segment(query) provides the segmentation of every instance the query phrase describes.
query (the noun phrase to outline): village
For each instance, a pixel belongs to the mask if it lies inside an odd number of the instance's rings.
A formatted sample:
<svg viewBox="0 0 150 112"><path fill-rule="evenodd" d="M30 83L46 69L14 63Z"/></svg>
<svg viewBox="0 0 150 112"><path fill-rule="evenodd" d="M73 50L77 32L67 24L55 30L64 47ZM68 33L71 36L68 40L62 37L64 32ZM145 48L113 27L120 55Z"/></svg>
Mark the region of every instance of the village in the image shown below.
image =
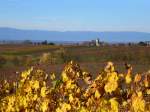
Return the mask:
<svg viewBox="0 0 150 112"><path fill-rule="evenodd" d="M66 42L68 41L57 42L57 41L55 42L46 40L40 41L24 40L16 41L18 40L2 40L0 41L0 45L9 45L7 44L11 45L9 44L16 45L66 45L81 46L86 46L90 47L94 46L98 47L103 46L150 46L150 41L146 41L134 42L124 42L126 43L120 42L106 42L102 41L98 38L94 40L85 41L81 41L75 42L70 41Z"/></svg>

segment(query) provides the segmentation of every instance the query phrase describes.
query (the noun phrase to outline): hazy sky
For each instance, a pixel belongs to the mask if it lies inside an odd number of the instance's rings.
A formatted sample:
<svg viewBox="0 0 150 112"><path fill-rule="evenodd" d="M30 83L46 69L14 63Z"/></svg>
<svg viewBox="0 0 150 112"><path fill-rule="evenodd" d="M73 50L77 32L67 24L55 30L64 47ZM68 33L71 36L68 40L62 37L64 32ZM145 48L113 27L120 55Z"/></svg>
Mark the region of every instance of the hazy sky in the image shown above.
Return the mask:
<svg viewBox="0 0 150 112"><path fill-rule="evenodd" d="M26 29L40 29L64 31L69 30L82 30L99 31L135 31L150 32L150 0L0 0L0 27L12 27Z"/></svg>

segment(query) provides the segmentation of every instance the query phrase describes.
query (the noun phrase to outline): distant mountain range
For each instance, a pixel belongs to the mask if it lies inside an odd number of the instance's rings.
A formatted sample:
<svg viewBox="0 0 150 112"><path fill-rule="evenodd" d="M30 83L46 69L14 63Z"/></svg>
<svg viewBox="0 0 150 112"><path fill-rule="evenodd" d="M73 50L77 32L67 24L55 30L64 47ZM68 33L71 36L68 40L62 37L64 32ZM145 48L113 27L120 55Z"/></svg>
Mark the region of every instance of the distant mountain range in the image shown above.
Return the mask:
<svg viewBox="0 0 150 112"><path fill-rule="evenodd" d="M0 27L0 38L1 42L3 40L30 40L34 41L39 40L58 41L86 41L95 39L99 38L101 41L112 42L133 42L146 41L150 41L150 33L142 32L127 32L129 31L121 32L103 32L85 31L68 31L62 32L58 31L54 31L36 30L23 30L19 29L11 28Z"/></svg>

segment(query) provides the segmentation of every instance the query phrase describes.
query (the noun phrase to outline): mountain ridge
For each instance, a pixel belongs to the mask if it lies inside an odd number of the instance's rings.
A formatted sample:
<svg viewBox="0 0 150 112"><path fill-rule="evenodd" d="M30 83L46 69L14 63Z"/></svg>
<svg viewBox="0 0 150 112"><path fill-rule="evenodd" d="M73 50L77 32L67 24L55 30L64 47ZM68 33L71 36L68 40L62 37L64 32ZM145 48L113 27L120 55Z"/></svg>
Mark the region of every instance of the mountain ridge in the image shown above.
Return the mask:
<svg viewBox="0 0 150 112"><path fill-rule="evenodd" d="M32 29L34 30L26 29L21 29L6 27L0 27L0 40L40 40L57 41L87 41L92 40L98 38L100 38L101 41L112 42L131 42L146 41L150 41L150 33L146 32L128 31L98 31L100 32L96 31L56 31L40 30Z"/></svg>

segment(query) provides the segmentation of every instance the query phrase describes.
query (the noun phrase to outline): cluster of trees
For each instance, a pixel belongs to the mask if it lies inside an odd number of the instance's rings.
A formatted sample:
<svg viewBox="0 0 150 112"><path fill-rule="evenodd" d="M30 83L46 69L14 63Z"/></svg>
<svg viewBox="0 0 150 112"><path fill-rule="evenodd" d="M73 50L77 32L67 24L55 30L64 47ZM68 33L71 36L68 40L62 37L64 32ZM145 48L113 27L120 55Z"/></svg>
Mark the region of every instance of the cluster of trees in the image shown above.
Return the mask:
<svg viewBox="0 0 150 112"><path fill-rule="evenodd" d="M145 42L142 41L138 43L138 45L142 46L146 46L149 45Z"/></svg>
<svg viewBox="0 0 150 112"><path fill-rule="evenodd" d="M23 44L27 44L40 45L55 45L55 43L51 42L49 42L46 40L39 42L33 42L29 40L25 40L23 43Z"/></svg>

